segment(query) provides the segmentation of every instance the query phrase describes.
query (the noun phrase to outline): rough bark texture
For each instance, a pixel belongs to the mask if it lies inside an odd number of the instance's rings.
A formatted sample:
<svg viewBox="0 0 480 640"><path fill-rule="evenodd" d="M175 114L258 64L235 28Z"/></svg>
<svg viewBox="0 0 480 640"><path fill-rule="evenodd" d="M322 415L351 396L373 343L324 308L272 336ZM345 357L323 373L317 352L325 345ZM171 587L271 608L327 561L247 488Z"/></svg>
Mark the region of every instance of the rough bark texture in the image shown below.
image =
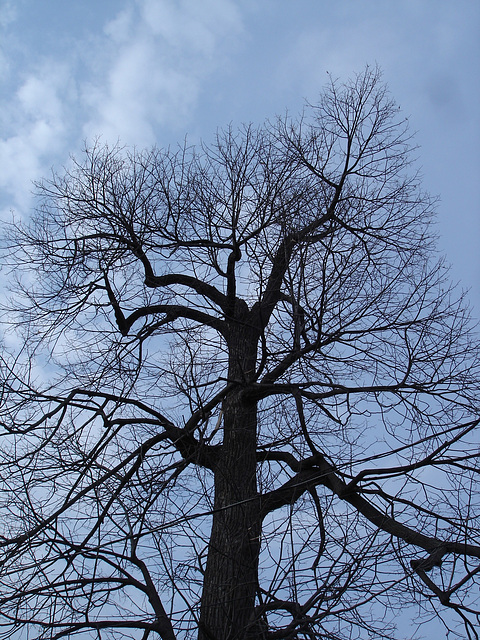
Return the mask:
<svg viewBox="0 0 480 640"><path fill-rule="evenodd" d="M223 404L223 416L224 434L222 451L215 469L215 507L204 582L199 634L199 640L236 640L259 637L255 630L253 617L258 576L258 558L260 546L261 523L257 492L256 465L257 404L244 399L243 386L254 371L256 355L256 340L252 338L252 332L246 328L236 333L229 344L230 352L229 378L240 384L228 395Z"/></svg>

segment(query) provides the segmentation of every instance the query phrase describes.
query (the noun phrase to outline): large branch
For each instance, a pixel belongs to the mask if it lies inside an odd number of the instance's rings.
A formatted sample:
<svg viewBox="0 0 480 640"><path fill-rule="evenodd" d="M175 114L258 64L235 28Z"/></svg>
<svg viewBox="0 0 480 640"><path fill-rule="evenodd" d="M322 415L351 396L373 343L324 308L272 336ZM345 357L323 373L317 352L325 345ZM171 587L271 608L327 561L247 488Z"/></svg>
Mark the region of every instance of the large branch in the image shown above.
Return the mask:
<svg viewBox="0 0 480 640"><path fill-rule="evenodd" d="M200 310L182 305L158 304L145 306L135 310L126 317L108 279L108 274L104 272L103 277L108 298L113 309L117 325L122 335L126 336L134 323L139 319L147 316L161 314L165 316L163 325L182 317L214 328L223 334L225 329L223 321ZM220 293L216 288L193 277L179 274L168 274L163 276L153 276L145 281L147 286L154 288L177 284L187 286L216 303L226 314L228 310L227 297Z"/></svg>
<svg viewBox="0 0 480 640"><path fill-rule="evenodd" d="M261 300L255 303L252 308L251 314L254 325L261 331L265 329L268 324L272 313L277 303L285 297L281 290L284 278L296 247L303 240L315 229L329 221L333 216L333 211L330 206L327 213L303 229L299 231L288 234L281 243L273 258L272 266L265 290ZM325 237L330 232L325 232Z"/></svg>
<svg viewBox="0 0 480 640"><path fill-rule="evenodd" d="M111 305L114 311L115 318L118 328L123 336L127 336L134 323L139 319L154 315L164 315L162 322L158 326L162 326L174 321L179 318L183 318L191 320L201 325L209 326L215 329L220 333L224 335L226 329L225 324L220 318L216 318L202 311L181 305L158 304L145 306L135 310L127 316L123 312L106 277L105 278L105 288Z"/></svg>
<svg viewBox="0 0 480 640"><path fill-rule="evenodd" d="M207 325L217 330L223 335L226 329L225 325L223 321L199 310L180 305L156 304L158 305L150 305L137 309L125 318L125 327L127 332L138 319L151 315L156 315L161 314L165 316L165 323L174 321L179 318L189 319L201 325Z"/></svg>
<svg viewBox="0 0 480 640"><path fill-rule="evenodd" d="M380 510L363 497L355 487L348 484L337 475L334 468L320 453L301 463L297 461L293 466L300 470L290 479L279 488L266 494L261 497L261 513L263 518L269 513L280 508L294 503L306 492L321 484L329 489L340 498L352 506L369 521L381 530L396 538L423 549L434 556L435 563L439 561L444 554L451 553L480 558L480 547L462 542L454 542L428 536L401 523ZM291 464L283 455L277 459Z"/></svg>
<svg viewBox="0 0 480 640"><path fill-rule="evenodd" d="M308 387L322 386L327 387L327 383L321 382L293 383L269 383L270 378L278 377L275 369L272 374L269 371L260 383L253 383L244 392L244 397L249 399L258 401L274 395L288 395L297 394L306 399L313 401L318 401L327 399L338 396L348 396L357 394L372 393L387 393L398 394L403 391L406 394L424 392L432 396L436 393L428 387L433 384L429 381L422 383L416 383L408 384L403 382L383 385L369 385L354 387L349 387L332 383L330 389L323 391L309 391ZM292 352L292 362L294 362L293 356L296 356Z"/></svg>
<svg viewBox="0 0 480 640"><path fill-rule="evenodd" d="M87 630L99 632L104 629L136 629L145 631L143 638L148 638L147 632L157 632L163 640L175 639L176 636L170 634L163 621L148 622L141 620L120 620L108 619L106 620L95 620L83 622L72 622L63 624L59 623L53 623L37 620L32 623L37 626L52 630L49 636L50 640L59 640L62 638L72 637L73 634L77 635L81 630ZM17 620L21 624L32 624L31 618ZM59 628L63 630L55 632Z"/></svg>
<svg viewBox="0 0 480 640"><path fill-rule="evenodd" d="M256 326L262 331L268 324L271 315L277 303L282 299L283 295L281 290L283 281L296 247L304 241L317 242L331 234L331 228L321 233L316 232L325 224L335 220L335 211L340 198L345 178L343 175L336 187L334 195L324 214L315 219L304 227L288 233L280 244L272 260L272 267L262 299L253 306L251 313Z"/></svg>
<svg viewBox="0 0 480 640"><path fill-rule="evenodd" d="M146 286L152 288L157 288L175 285L181 285L189 288L208 299L221 308L225 313L228 307L228 300L226 296L213 286L203 281L191 276L182 274L167 274L158 276L152 273L146 274L145 281Z"/></svg>

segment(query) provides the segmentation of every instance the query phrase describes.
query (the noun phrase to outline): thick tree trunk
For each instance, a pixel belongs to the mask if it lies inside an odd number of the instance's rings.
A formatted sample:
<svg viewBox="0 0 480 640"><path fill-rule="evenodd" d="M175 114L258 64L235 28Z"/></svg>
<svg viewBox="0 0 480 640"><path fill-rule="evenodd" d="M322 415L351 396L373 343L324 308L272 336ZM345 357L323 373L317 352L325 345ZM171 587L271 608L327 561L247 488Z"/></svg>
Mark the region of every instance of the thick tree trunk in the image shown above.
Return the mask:
<svg viewBox="0 0 480 640"><path fill-rule="evenodd" d="M260 545L260 517L257 492L256 467L257 407L255 403L247 403L242 396L243 383L255 369L256 347L250 336L237 336L230 350L229 378L239 381L239 385L225 400L223 406L224 434L222 452L215 470L215 509L220 509L214 514L203 588L199 635L199 640L238 640L260 638L254 628L253 619L258 573L258 557Z"/></svg>

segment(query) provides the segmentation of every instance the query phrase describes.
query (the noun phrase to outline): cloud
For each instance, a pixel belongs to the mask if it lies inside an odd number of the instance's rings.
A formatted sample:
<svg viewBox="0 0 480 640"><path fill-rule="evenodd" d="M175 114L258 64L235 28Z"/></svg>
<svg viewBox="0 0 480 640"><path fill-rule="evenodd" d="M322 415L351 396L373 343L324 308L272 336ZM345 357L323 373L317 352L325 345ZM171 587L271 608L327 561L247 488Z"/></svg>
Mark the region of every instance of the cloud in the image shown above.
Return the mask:
<svg viewBox="0 0 480 640"><path fill-rule="evenodd" d="M8 26L16 20L17 14L17 9L14 4L11 0L6 0L0 3L0 28L4 28Z"/></svg>
<svg viewBox="0 0 480 640"><path fill-rule="evenodd" d="M152 144L156 139L158 126L182 130L192 116L201 91L202 81L222 65L226 56L225 47L242 33L240 14L235 4L229 0L207 0L200 4L189 1L157 0L138 0L135 5L130 5L116 16L104 29L106 41L102 42L104 73L85 86L82 94L91 115L83 128L87 139L100 134L104 139L142 146Z"/></svg>
<svg viewBox="0 0 480 640"><path fill-rule="evenodd" d="M394 95L408 95L410 101L408 109L419 112L440 108L452 115L462 113L464 97L461 93L461 85L473 68L464 61L475 56L475 52L466 52L467 43L477 40L473 33L479 27L471 3L460 0L457 4L408 1L393 6L388 3L380 4L372 0L350 6L348 13L342 5L333 5L324 11L323 18L312 19L311 24L302 23L302 28L294 34L277 66L274 81L283 86L283 91L292 90L303 95L314 96L325 83L325 71L329 71L334 77L346 78L366 65L378 63L383 70Z"/></svg>
<svg viewBox="0 0 480 640"><path fill-rule="evenodd" d="M10 0L2 1L0 0L0 80L5 87L5 85L9 75L11 66L6 50L8 49L9 33L9 28L11 24L15 22L17 15L17 9Z"/></svg>
<svg viewBox="0 0 480 640"><path fill-rule="evenodd" d="M44 176L50 166L65 162L69 153L79 148L84 139L90 140L98 136L109 142L119 141L129 145L148 146L159 140L159 129L183 133L195 111L204 81L223 64L227 56L226 51L242 33L242 21L235 2L231 0L209 0L199 3L188 0L128 0L115 17L81 39L68 36L48 44L48 53L38 60L27 41L22 41L20 32L14 30L11 39L4 39L0 56L0 75L4 75L5 96L0 102L0 165L1 209L29 210L31 203L31 182ZM15 9L10 1L0 4L5 24L15 20Z"/></svg>
<svg viewBox="0 0 480 640"><path fill-rule="evenodd" d="M67 67L47 61L24 77L10 102L3 104L1 120L3 136L0 140L0 165L3 169L0 173L0 186L12 201L11 205L23 209L29 205L32 187L32 181L41 177L45 170L45 163L52 159L63 147L68 118L67 97L71 84L69 80Z"/></svg>

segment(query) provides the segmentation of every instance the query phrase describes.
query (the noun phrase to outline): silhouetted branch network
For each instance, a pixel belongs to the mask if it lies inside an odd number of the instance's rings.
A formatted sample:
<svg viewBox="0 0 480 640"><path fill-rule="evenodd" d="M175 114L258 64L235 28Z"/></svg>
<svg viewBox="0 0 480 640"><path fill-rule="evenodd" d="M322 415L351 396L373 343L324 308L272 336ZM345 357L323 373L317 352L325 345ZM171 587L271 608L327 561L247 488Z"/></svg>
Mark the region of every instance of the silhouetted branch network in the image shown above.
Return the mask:
<svg viewBox="0 0 480 640"><path fill-rule="evenodd" d="M435 203L420 189L408 127L375 70L368 68L346 84L333 81L300 119L280 118L261 127L221 130L212 144L168 150L132 151L95 142L82 156L38 186L38 206L28 223L12 225L4 242L5 260L12 266L12 294L5 320L22 348L3 355L0 436L0 638L99 638L233 640L394 638L397 613L411 611L419 625L437 616L456 638L478 639L480 554L479 491L479 351L463 298L450 287L446 267L436 254L431 222Z"/></svg>

